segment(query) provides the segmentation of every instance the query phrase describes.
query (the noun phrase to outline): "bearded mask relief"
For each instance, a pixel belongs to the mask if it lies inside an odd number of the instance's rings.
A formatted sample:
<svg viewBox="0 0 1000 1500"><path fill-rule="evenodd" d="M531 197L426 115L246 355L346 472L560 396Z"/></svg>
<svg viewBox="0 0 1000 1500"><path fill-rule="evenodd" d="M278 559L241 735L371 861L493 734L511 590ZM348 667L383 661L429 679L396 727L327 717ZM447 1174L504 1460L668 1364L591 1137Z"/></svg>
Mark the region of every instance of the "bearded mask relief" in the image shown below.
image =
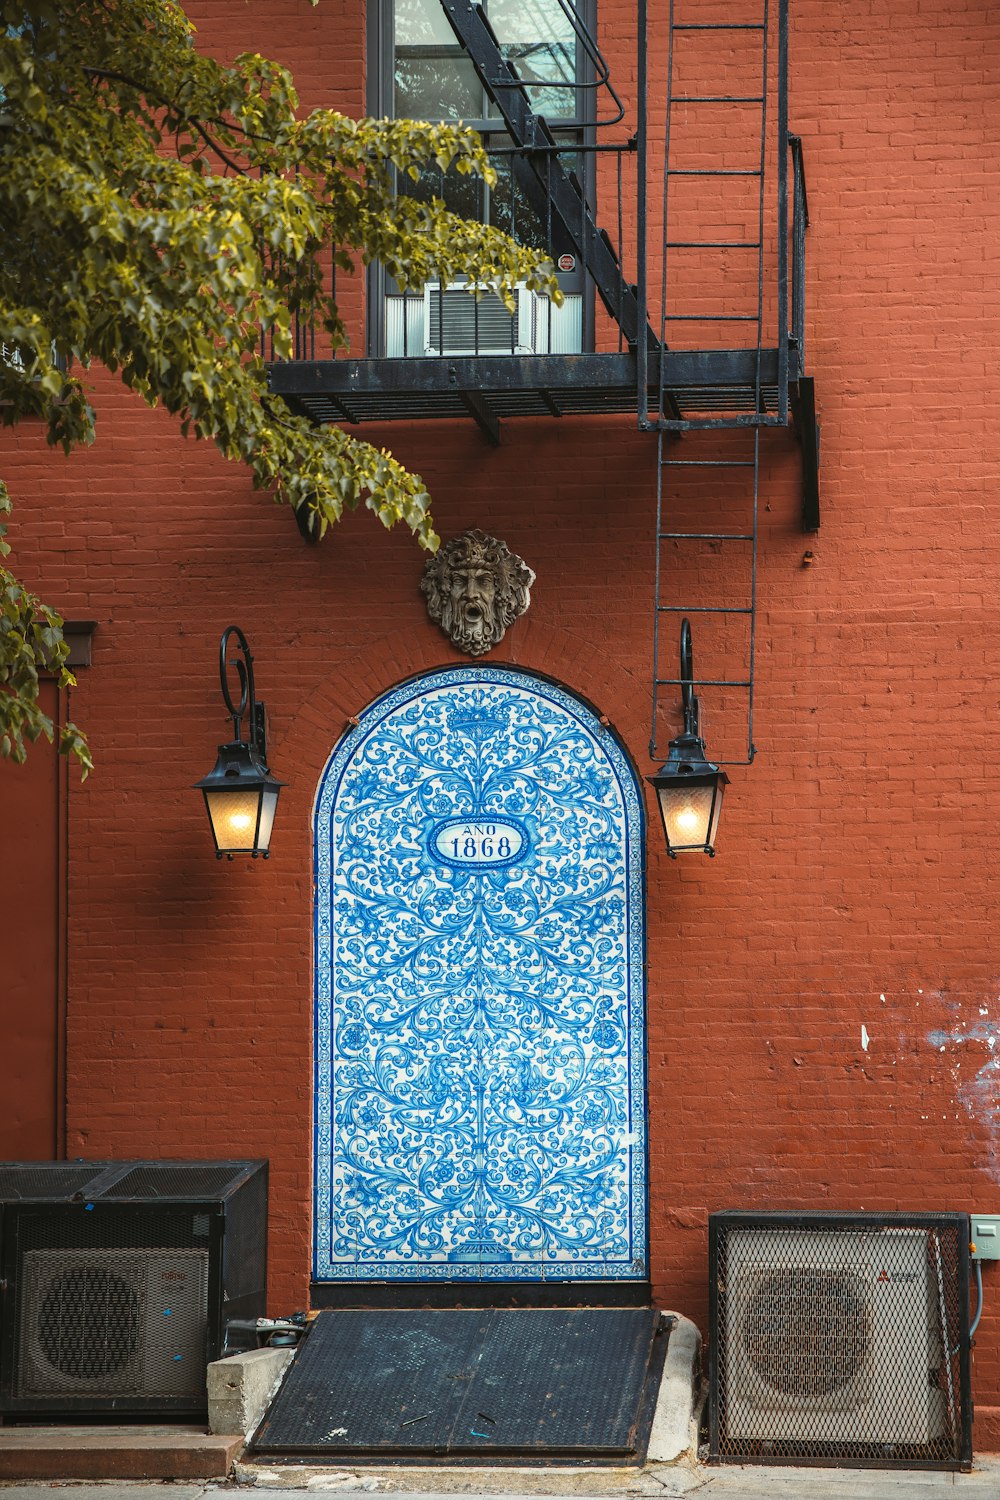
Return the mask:
<svg viewBox="0 0 1000 1500"><path fill-rule="evenodd" d="M499 643L509 626L528 609L531 588L536 574L501 541L474 528L451 539L426 563L420 587L426 597L429 617L440 626L458 650L472 656L483 655Z"/></svg>

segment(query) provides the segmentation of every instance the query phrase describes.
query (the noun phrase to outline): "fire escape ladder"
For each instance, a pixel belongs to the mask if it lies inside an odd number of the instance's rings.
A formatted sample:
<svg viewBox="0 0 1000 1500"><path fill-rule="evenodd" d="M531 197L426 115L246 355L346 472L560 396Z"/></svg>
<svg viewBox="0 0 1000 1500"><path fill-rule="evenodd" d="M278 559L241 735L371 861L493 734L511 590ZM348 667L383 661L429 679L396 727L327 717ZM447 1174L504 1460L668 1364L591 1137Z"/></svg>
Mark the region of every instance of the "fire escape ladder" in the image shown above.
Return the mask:
<svg viewBox="0 0 1000 1500"><path fill-rule="evenodd" d="M707 675L693 680L695 692L705 687L721 690L716 696L727 720L733 719L736 694L741 698L746 724L745 755L712 758L724 765L751 763L755 754L753 727L758 524L760 489L760 427L734 431L724 437L711 429L691 432L682 445L668 429L658 432L656 518L656 542L651 759L664 759L669 736L668 716L680 698L681 677L661 673L675 666L681 620L689 617L697 648L695 662L710 664ZM744 672L733 672L727 665L734 660L745 663Z"/></svg>
<svg viewBox="0 0 1000 1500"><path fill-rule="evenodd" d="M697 427L788 425L787 89L787 0L776 0L777 27L772 20L772 0L760 0L759 20L724 20L726 4L720 3L718 20L704 20L704 7L685 7L685 0L669 0L664 153L662 189L662 249L660 291L660 347L677 344L685 327L700 334L700 347L709 348L708 333L728 327L751 332L752 353L752 389L736 404L732 392L717 391L708 410L676 391L680 407L694 408L685 417L664 416L662 401L658 403L656 427L679 433ZM776 331L777 366L766 389L762 378L765 341L765 262L772 243L777 255ZM693 252L706 263L714 257L718 268L715 288L704 296L716 301L715 310L691 306L691 274L674 270L678 252ZM704 49L710 45L718 58L728 57L739 91L685 82L691 70L686 54L701 42L702 51L694 55L704 68L714 68ZM687 229L693 211L680 194L697 181L713 182L721 205L710 221L713 233L701 229L701 213ZM772 86L777 96L774 160L777 222L768 240L769 103ZM756 184L756 202L733 209L728 219L724 191L742 180ZM734 311L732 285L751 285L751 274L756 296ZM776 82L771 83L773 30L777 30ZM660 389L669 386L666 357L660 357ZM697 139L697 161L689 166L682 157ZM699 19L683 20L688 8Z"/></svg>
<svg viewBox="0 0 1000 1500"><path fill-rule="evenodd" d="M640 422L657 430L657 509L651 757L662 758L682 680L671 674L681 619L690 618L697 646L696 661L709 667L693 688L712 687L726 721L746 720L745 756L716 757L723 764L748 764L754 759L753 706L761 427L788 425L789 369L787 218L787 0L760 0L756 19L734 20L721 0L714 20L708 7L670 0L668 20L660 298L660 394L670 389L667 348L687 330L704 347L717 347L722 329L743 330L752 338L739 340L744 374L738 386L698 391L672 388L682 416L665 411L661 400L648 423L640 380ZM776 324L773 353L764 379L766 302ZM777 294L765 298L765 265L776 250ZM769 219L769 169L777 170L776 224ZM693 285L693 275L716 267L713 290ZM768 120L771 88L777 92L776 119ZM771 50L777 32L776 66Z"/></svg>
<svg viewBox="0 0 1000 1500"><path fill-rule="evenodd" d="M640 311L635 287L627 283L610 237L598 228L581 181L565 170L560 157L561 148L544 118L532 109L525 82L503 54L485 13L473 0L442 0L444 12L489 96L497 108L516 149L511 159L511 170L530 205L552 228L554 257L565 251L574 254L589 274L604 305L620 329L629 348L638 345L643 327L646 349L656 355L659 341ZM595 44L574 12L574 27L586 40L592 60L600 59Z"/></svg>

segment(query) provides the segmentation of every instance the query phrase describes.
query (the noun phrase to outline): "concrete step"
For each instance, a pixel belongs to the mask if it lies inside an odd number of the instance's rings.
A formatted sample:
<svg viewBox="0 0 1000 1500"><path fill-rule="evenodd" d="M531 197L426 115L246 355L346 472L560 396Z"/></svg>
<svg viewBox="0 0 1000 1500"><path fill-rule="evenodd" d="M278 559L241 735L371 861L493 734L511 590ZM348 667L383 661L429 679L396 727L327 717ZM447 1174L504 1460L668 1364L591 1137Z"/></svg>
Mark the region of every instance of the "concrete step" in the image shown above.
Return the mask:
<svg viewBox="0 0 1000 1500"><path fill-rule="evenodd" d="M84 1427L27 1426L0 1428L0 1480L38 1479L135 1480L225 1478L244 1444L243 1437L209 1434L203 1428L188 1426L117 1426L96 1425Z"/></svg>

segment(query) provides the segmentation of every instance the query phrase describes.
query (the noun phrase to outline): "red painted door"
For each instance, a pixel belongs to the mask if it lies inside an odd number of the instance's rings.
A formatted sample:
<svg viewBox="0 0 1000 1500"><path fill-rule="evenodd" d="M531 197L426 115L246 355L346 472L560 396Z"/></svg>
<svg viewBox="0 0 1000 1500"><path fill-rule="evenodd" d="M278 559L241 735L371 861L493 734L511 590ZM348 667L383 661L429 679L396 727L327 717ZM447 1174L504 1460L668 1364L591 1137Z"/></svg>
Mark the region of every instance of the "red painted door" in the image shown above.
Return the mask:
<svg viewBox="0 0 1000 1500"><path fill-rule="evenodd" d="M42 1160L62 1156L62 1117L60 960L61 886L62 879L60 794L63 769L54 748L43 740L30 747L27 763L21 766L0 758L0 846L3 856L4 886L0 917L0 1033L4 1056L4 1100L0 1115L0 1160ZM57 690L53 682L41 684L42 708L55 720L57 716Z"/></svg>

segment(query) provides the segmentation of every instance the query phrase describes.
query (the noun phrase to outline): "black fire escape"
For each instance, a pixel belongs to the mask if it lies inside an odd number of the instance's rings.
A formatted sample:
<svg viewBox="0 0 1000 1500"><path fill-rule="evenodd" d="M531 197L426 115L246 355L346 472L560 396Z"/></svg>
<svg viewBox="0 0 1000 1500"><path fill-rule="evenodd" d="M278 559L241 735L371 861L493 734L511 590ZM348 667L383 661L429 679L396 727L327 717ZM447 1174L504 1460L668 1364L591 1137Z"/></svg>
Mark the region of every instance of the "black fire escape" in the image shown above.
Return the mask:
<svg viewBox="0 0 1000 1500"><path fill-rule="evenodd" d="M583 272L586 335L575 352L553 352L551 309L547 334L526 341L508 318L509 347L479 333L491 323L483 299L462 295L468 342L459 348L445 340L446 289L428 289L422 339L407 348L407 309L403 303L402 346L375 357L318 357L314 333L298 329L295 360L271 364L271 387L316 423L356 424L421 419L472 419L492 444L500 442L503 419L636 412L640 428L658 437L656 648L670 616L711 616L723 631L745 624L743 640L720 645L720 661L745 660L745 672L718 670L701 684L749 693L747 760L752 759L753 636L762 431L794 425L802 449L802 525L807 532L819 526L818 439L813 387L804 366L805 233L808 220L801 144L788 130L788 0L667 0L666 24L649 22L646 0L637 1L635 95L630 120L577 0L553 0L574 28L592 101L590 127L569 143L544 112L544 90L521 73L476 0L440 0L444 14L494 109L512 197L529 209L536 237L541 224L554 264ZM666 550L726 549L746 556L748 587L740 597L665 599ZM745 525L734 526L732 504L720 521L700 509L699 495L736 480L744 483ZM677 686L656 667L653 718L656 751L661 690Z"/></svg>

